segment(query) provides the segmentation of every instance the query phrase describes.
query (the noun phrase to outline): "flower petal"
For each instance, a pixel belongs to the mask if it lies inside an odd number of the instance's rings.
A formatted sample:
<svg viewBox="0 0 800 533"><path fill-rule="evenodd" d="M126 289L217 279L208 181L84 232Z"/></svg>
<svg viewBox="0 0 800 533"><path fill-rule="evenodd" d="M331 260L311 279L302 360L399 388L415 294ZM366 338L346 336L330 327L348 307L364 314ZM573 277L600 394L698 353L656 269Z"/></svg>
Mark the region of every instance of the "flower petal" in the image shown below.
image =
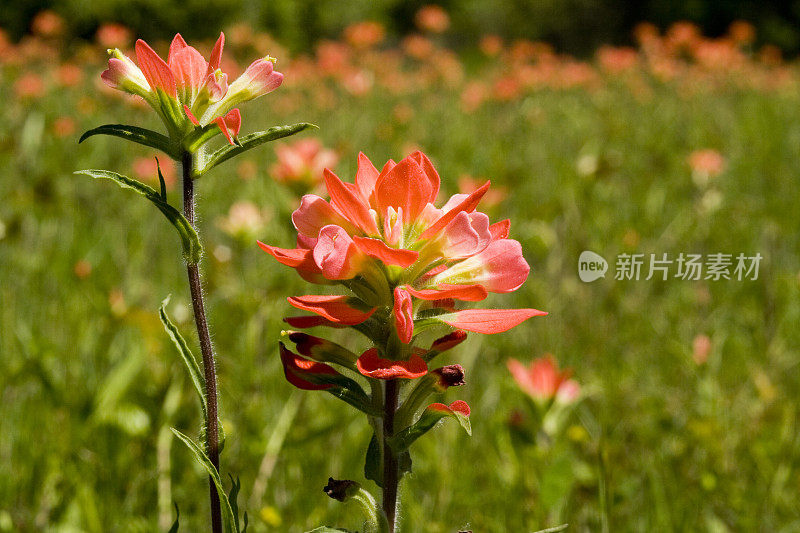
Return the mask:
<svg viewBox="0 0 800 533"><path fill-rule="evenodd" d="M333 172L326 168L324 171L324 177L327 189L331 199L331 203L336 210L343 216L352 222L363 231L368 234L377 234L378 230L374 220L370 214L368 205L363 202L358 194L354 185L342 182Z"/></svg>
<svg viewBox="0 0 800 533"><path fill-rule="evenodd" d="M531 309L468 309L438 316L440 320L454 327L468 331L486 334L492 334L506 331L533 317L547 315L547 312Z"/></svg>
<svg viewBox="0 0 800 533"><path fill-rule="evenodd" d="M368 206L370 203L370 199L374 191L376 182L378 178L379 173L367 156L363 152L359 152L358 159L358 167L355 179L355 183L361 197Z"/></svg>
<svg viewBox="0 0 800 533"><path fill-rule="evenodd" d="M434 289L422 289L418 290L406 286L406 290L412 295L420 299L427 300L436 300L450 298L466 301L481 301L487 297L488 293L484 287L480 285L445 285L443 284Z"/></svg>
<svg viewBox="0 0 800 533"><path fill-rule="evenodd" d="M373 308L367 311L362 311L351 307L348 303L352 299L346 296L326 295L307 295L303 296L291 297L287 299L290 304L299 309L315 313L337 324L350 325L357 325L367 320L374 312L377 308Z"/></svg>
<svg viewBox="0 0 800 533"><path fill-rule="evenodd" d="M135 51L140 68L152 90L161 89L171 98L177 98L175 78L170 68L145 41L138 39L135 45Z"/></svg>
<svg viewBox="0 0 800 533"><path fill-rule="evenodd" d="M495 240L506 239L509 237L510 227L510 219L506 219L491 225L489 228L493 241Z"/></svg>
<svg viewBox="0 0 800 533"><path fill-rule="evenodd" d="M228 141L231 146L235 144L233 139L238 135L241 124L241 116L238 109L233 109L223 117L217 117L214 121L218 126Z"/></svg>
<svg viewBox="0 0 800 533"><path fill-rule="evenodd" d="M179 32L174 37L170 45L167 62L169 64L171 63L176 53L188 47L188 45Z"/></svg>
<svg viewBox="0 0 800 533"><path fill-rule="evenodd" d="M315 375L341 375L336 370L328 365L306 359L288 350L283 343L279 343L280 347L280 355L283 366L286 379L293 385L298 388L305 390L325 390L336 386L332 384L318 384L308 380L303 377L309 378Z"/></svg>
<svg viewBox="0 0 800 533"><path fill-rule="evenodd" d="M320 230L325 226L332 224L342 227L349 233L355 232L355 227L332 207L329 203L319 196L311 194L307 194L302 197L300 206L292 214L292 220L293 224L300 234L310 237L317 238Z"/></svg>
<svg viewBox="0 0 800 533"><path fill-rule="evenodd" d="M308 265L309 262L313 263L312 250L303 248L291 249L286 249L274 247L266 244L260 241L257 241L258 246L263 250L274 257L280 263L293 268L303 265Z"/></svg>
<svg viewBox="0 0 800 533"><path fill-rule="evenodd" d="M354 236L353 239L357 247L366 254L380 260L385 264L399 266L403 268L407 268L415 262L419 256L419 252L405 249L398 249L390 247L383 241L378 239Z"/></svg>
<svg viewBox="0 0 800 533"><path fill-rule="evenodd" d="M483 196L487 191L490 185L488 180L484 185L480 187L466 197L454 207L448 211L419 236L419 239L427 239L435 236L443 229L462 211L470 212L474 211Z"/></svg>
<svg viewBox="0 0 800 533"><path fill-rule="evenodd" d="M523 256L521 246L518 241L510 239L501 239L492 242L481 252L453 265L433 278L432 283L452 283L459 284L474 283L482 285L490 292L503 293L511 292L519 288L527 278L530 268Z"/></svg>
<svg viewBox="0 0 800 533"><path fill-rule="evenodd" d="M389 207L397 209L402 207L403 223L408 224L415 221L428 203L432 190L432 186L426 174L417 162L409 156L405 158L384 175L380 176L375 186L375 194L376 206L381 214L386 213Z"/></svg>
<svg viewBox="0 0 800 533"><path fill-rule="evenodd" d="M440 187L440 177L427 156L422 151L416 151L410 155L420 166L426 174L431 185L431 190L428 202L434 203L438 194Z"/></svg>
<svg viewBox="0 0 800 533"><path fill-rule="evenodd" d="M201 53L193 47L186 46L173 53L171 48L168 65L173 74L177 90L182 93L182 100L186 103L191 103L203 84L205 83L206 77L207 64Z"/></svg>
<svg viewBox="0 0 800 533"><path fill-rule="evenodd" d="M221 57L224 45L225 39L224 33L221 32L219 37L214 46L212 50L208 64L207 75L213 74L216 70L220 68Z"/></svg>
<svg viewBox="0 0 800 533"><path fill-rule="evenodd" d="M395 361L379 357L378 352L376 348L371 348L363 353L359 358L357 362L357 368L362 375L372 378L381 379L414 379L424 376L427 372L427 365L423 359L416 354L412 355L408 360Z"/></svg>
<svg viewBox="0 0 800 533"><path fill-rule="evenodd" d="M469 417L471 411L469 405L465 402L461 400L457 400L448 405L450 406L440 403L431 403L426 409L428 410L441 412L449 415L457 412L467 417Z"/></svg>
<svg viewBox="0 0 800 533"><path fill-rule="evenodd" d="M455 217L440 233L440 238L435 241L442 255L447 259L462 259L476 254L485 249L491 240L491 234L489 230L489 219L487 215L476 212L468 213L462 210Z"/></svg>
<svg viewBox="0 0 800 533"><path fill-rule="evenodd" d="M467 338L467 334L465 331L457 330L449 334L435 340L430 347L430 351L443 352L453 348L463 342Z"/></svg>
<svg viewBox="0 0 800 533"><path fill-rule="evenodd" d="M351 279L356 276L365 257L344 229L335 225L327 225L320 230L317 242L313 249L313 259L326 278L332 280L340 280Z"/></svg>
<svg viewBox="0 0 800 533"><path fill-rule="evenodd" d="M187 105L184 105L184 110L191 123L195 126L199 126L200 124L199 122L190 109Z"/></svg>
<svg viewBox="0 0 800 533"><path fill-rule="evenodd" d="M394 302L393 311L395 324L398 335L401 341L406 344L410 343L413 337L413 329L414 325L413 314L413 306L410 294L403 288L397 286L394 290Z"/></svg>

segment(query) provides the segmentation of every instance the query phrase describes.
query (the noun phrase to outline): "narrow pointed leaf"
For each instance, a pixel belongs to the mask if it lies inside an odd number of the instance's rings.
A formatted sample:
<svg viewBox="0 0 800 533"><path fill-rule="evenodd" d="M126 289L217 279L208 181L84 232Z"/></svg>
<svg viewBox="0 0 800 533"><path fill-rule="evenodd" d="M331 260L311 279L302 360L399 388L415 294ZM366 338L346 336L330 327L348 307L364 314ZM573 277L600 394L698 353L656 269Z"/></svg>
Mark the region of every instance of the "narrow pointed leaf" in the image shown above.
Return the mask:
<svg viewBox="0 0 800 533"><path fill-rule="evenodd" d="M155 131L130 125L116 124L107 124L87 131L79 138L79 143L95 135L105 135L114 136L128 140L135 143L158 149L162 151L174 159L180 159L179 147L174 144L169 137Z"/></svg>
<svg viewBox="0 0 800 533"><path fill-rule="evenodd" d="M175 509L176 513L176 518L168 532L169 533L178 533L179 529L179 522L180 514L179 509L177 504L174 504Z"/></svg>
<svg viewBox="0 0 800 533"><path fill-rule="evenodd" d="M214 482L222 507L224 517L226 533L238 533L238 531L231 506L218 472L204 451L190 438L174 428L170 429L193 453L198 462L204 467Z"/></svg>
<svg viewBox="0 0 800 533"><path fill-rule="evenodd" d="M374 481L379 487L383 488L383 474L381 456L380 444L376 435L373 433L366 452L364 471L365 478Z"/></svg>
<svg viewBox="0 0 800 533"><path fill-rule="evenodd" d="M110 179L121 187L134 190L149 200L158 208L177 230L182 242L184 259L193 264L199 262L202 250L196 231L181 213L162 198L159 192L147 185L123 175L114 172L103 170L88 169L75 172L75 174L83 174L98 179Z"/></svg>
<svg viewBox="0 0 800 533"><path fill-rule="evenodd" d="M233 157L267 142L293 135L309 128L315 128L318 126L308 123L299 123L294 125L284 126L275 126L265 131L252 133L245 136L239 137L239 145L226 145L210 155L203 169L197 175L202 175L216 166Z"/></svg>
<svg viewBox="0 0 800 533"><path fill-rule="evenodd" d="M166 185L165 180L160 167L160 163L157 157L156 157L158 177L159 177L160 191L160 196L163 201L167 203L167 198Z"/></svg>
<svg viewBox="0 0 800 533"><path fill-rule="evenodd" d="M236 531L241 531L239 519L238 496L241 489L241 483L239 477L235 478L230 474L228 474L232 485L228 496L232 511L236 527Z"/></svg>
<svg viewBox="0 0 800 533"><path fill-rule="evenodd" d="M163 300L159 310L159 317L166 331L179 353L187 369L200 401L203 414L203 419L206 420L207 405L204 393L205 381L203 374L197 361L175 325L170 320L164 309L169 302L170 296Z"/></svg>

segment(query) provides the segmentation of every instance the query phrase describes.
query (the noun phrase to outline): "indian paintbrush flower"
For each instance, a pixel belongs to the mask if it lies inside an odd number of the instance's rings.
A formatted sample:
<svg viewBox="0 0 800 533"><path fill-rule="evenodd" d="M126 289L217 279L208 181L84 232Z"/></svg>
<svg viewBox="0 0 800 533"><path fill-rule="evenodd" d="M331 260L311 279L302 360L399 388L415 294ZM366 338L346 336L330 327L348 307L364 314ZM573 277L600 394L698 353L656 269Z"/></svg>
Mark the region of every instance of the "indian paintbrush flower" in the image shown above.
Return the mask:
<svg viewBox="0 0 800 533"><path fill-rule="evenodd" d="M375 433L368 449L365 474L383 488L383 511L393 532L398 481L410 466L408 447L445 417L454 418L470 433L469 406L460 400L448 405L436 402L425 407L428 397L464 383L464 369L456 364L430 369L429 364L437 355L462 343L468 332L501 333L532 317L547 314L534 309L463 309L463 303L480 302L491 293L509 293L521 287L530 270L518 241L509 238L510 221L490 223L488 216L475 209L490 186L488 182L468 194L455 194L441 207L435 207L441 179L428 158L418 150L397 163L389 160L379 172L364 154L359 154L355 183L345 183L327 168L323 174L330 201L313 194L306 194L291 218L297 231L297 248L279 248L259 242L259 246L279 262L295 269L302 278L317 285L344 285L349 294L304 295L287 298L293 307L313 314L285 318L290 327L301 329L319 326L355 328L369 339L372 345L358 354L330 341L296 331L286 332L299 354L280 344L280 353L287 381L301 389L326 391L367 413ZM418 345L418 334L437 325L451 330L426 348ZM344 375L348 373L369 383L369 396L357 381ZM399 405L401 387L410 387Z"/></svg>
<svg viewBox="0 0 800 533"><path fill-rule="evenodd" d="M221 33L207 62L196 48L188 46L180 34L176 34L170 46L166 62L143 40L137 40L135 49L138 65L118 49L109 49L110 58L107 70L102 73L102 80L111 87L143 98L159 115L173 138L184 139L197 128L205 128L213 123L232 145L241 126L241 116L237 105L256 98L277 88L282 83L283 75L274 70L273 59L268 56L258 59L248 66L244 73L229 85L227 75L220 68L225 35Z"/></svg>

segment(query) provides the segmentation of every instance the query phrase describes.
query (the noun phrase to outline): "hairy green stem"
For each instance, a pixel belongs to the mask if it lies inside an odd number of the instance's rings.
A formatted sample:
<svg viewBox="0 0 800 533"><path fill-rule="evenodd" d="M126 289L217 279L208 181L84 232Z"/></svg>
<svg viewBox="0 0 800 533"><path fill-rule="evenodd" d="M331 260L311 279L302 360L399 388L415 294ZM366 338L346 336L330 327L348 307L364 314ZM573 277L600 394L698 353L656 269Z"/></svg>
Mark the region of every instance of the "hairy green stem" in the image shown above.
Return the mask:
<svg viewBox="0 0 800 533"><path fill-rule="evenodd" d="M219 438L217 388L215 363L213 350L204 306L201 282L198 263L187 263L187 271L195 320L201 349L205 381L205 394L207 406L206 433L206 451L213 466L219 471ZM192 152L184 152L182 156L184 215L189 223L194 227L194 205L193 156ZM211 517L212 533L222 533L222 517L219 497L213 480L209 475Z"/></svg>
<svg viewBox="0 0 800 533"><path fill-rule="evenodd" d="M388 521L389 533L394 533L396 522L396 513L399 478L399 469L397 456L392 450L389 444L389 440L394 434L394 420L397 407L399 386L396 378L385 381L383 428L383 498L382 503L383 511Z"/></svg>

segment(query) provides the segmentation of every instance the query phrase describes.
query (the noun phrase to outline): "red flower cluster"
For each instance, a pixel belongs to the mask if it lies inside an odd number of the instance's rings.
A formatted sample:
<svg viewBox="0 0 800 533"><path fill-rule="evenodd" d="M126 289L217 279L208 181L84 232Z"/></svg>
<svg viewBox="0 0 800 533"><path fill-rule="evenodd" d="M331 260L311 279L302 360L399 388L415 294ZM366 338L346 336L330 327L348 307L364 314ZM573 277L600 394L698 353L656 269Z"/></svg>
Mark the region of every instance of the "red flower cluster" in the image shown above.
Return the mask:
<svg viewBox="0 0 800 533"><path fill-rule="evenodd" d="M365 155L360 153L355 183L345 183L326 168L324 175L331 201L312 194L305 195L291 218L298 232L296 249L278 248L259 242L260 247L281 263L294 268L305 280L318 284L340 283L352 291L350 295L310 295L289 297L290 305L314 315L285 319L295 328L316 326L355 327L372 338L374 346L350 362L353 369L366 377L380 379L419 378L428 374L427 362L436 354L461 342L466 336L463 330L481 333L500 333L532 317L547 314L535 309L460 309L456 302L476 302L485 299L490 292L505 293L519 289L530 271L518 241L509 238L509 220L491 224L488 217L475 209L490 186L488 182L471 193L453 195L441 208L434 205L441 181L430 160L421 152L415 152L398 163L389 160L379 172ZM438 323L458 329L426 349L413 346L416 333ZM316 372L329 372L328 368L307 367L285 354L284 363L293 383Z"/></svg>

